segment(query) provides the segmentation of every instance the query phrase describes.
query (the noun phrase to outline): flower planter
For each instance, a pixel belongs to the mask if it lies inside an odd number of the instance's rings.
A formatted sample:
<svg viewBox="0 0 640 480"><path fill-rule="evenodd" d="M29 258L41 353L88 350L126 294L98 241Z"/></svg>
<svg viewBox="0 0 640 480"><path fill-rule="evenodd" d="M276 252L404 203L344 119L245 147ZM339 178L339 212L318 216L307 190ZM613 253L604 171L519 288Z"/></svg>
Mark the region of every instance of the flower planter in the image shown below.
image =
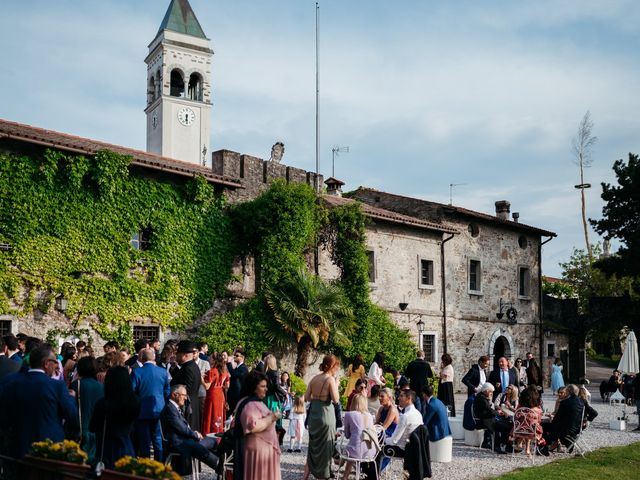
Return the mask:
<svg viewBox="0 0 640 480"><path fill-rule="evenodd" d="M84 478L89 471L90 467L88 465L68 462L38 457L27 455L22 462L23 466L23 472L25 480L76 480L79 478Z"/></svg>
<svg viewBox="0 0 640 480"><path fill-rule="evenodd" d="M107 470L104 470L101 476L101 480L149 480L149 477L143 477L117 471L113 470Z"/></svg>

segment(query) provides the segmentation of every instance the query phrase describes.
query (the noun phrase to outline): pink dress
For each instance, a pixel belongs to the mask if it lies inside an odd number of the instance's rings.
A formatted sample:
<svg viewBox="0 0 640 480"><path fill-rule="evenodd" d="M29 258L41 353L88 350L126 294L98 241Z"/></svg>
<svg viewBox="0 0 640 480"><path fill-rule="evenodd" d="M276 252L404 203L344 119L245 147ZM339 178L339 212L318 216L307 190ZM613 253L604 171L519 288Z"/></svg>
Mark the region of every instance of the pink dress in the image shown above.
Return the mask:
<svg viewBox="0 0 640 480"><path fill-rule="evenodd" d="M275 427L275 423L271 423L267 429L257 433L249 433L259 420L268 416L272 413L264 403L257 401L251 401L245 407L240 416L241 425L245 435L244 462L244 480L281 480L280 459L281 453Z"/></svg>

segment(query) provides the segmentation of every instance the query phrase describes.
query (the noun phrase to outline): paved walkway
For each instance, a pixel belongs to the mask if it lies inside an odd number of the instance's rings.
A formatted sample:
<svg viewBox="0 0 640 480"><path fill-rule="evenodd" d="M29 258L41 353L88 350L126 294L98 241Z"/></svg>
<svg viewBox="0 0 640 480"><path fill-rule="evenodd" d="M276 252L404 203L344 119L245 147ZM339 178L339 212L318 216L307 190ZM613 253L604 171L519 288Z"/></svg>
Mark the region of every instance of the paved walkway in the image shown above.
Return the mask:
<svg viewBox="0 0 640 480"><path fill-rule="evenodd" d="M491 478L518 468L532 466L531 460L522 454L514 456L508 455L497 455L490 451L464 445L462 441L456 440L453 447L453 462L446 464L432 463L433 478L443 478L447 480L459 480ZM609 420L614 419L622 413L623 406L612 407L601 402L599 395L593 397L593 407L600 413L584 434L584 439L593 448L624 445L640 441L640 433L631 431L638 423L638 416L631 414L626 431L609 430ZM306 454L307 437L305 436L302 453L283 453L281 458L282 480L301 480ZM390 480L402 480L401 462L395 461L388 469L385 476ZM549 457L534 457L534 465L539 465L562 458L569 458L570 454L554 454ZM550 394L544 394L543 399L547 408L553 409L555 398ZM456 395L456 404L460 415L467 395ZM215 478L212 471L206 468L201 478L208 480ZM628 414L635 410L627 406L626 410ZM633 478L632 474L626 478Z"/></svg>

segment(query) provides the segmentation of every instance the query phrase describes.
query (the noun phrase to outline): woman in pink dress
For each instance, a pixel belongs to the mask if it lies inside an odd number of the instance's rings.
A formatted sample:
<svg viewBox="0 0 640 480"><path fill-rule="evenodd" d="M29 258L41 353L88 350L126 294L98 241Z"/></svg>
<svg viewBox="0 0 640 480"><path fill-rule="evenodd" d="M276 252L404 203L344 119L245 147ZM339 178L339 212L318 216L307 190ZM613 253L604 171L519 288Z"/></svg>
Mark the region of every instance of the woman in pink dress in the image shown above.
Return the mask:
<svg viewBox="0 0 640 480"><path fill-rule="evenodd" d="M262 373L254 370L247 375L244 382L242 399L238 402L235 413L236 423L234 427L237 433L241 433L241 440L237 442L234 454L234 480L281 480L279 442L275 427L277 420L281 417L280 412L272 412L263 402L267 392L267 377Z"/></svg>
<svg viewBox="0 0 640 480"><path fill-rule="evenodd" d="M201 432L203 436L212 433L219 433L224 431L224 423L226 419L226 402L224 390L228 387L229 377L225 364L220 353L216 353L210 357L211 368L204 377L204 384L207 389L207 393L203 413L203 422Z"/></svg>

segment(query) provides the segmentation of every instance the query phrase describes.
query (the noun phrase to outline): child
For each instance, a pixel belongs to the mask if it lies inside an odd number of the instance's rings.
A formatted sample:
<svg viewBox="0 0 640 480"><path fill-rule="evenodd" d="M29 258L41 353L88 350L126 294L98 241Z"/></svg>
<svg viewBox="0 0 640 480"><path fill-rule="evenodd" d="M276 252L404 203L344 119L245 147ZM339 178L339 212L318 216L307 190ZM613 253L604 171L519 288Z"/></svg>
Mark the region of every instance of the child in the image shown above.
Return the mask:
<svg viewBox="0 0 640 480"><path fill-rule="evenodd" d="M301 447L305 417L305 406L303 397L296 395L293 404L289 419L288 434L290 437L290 444L288 452L301 452Z"/></svg>

